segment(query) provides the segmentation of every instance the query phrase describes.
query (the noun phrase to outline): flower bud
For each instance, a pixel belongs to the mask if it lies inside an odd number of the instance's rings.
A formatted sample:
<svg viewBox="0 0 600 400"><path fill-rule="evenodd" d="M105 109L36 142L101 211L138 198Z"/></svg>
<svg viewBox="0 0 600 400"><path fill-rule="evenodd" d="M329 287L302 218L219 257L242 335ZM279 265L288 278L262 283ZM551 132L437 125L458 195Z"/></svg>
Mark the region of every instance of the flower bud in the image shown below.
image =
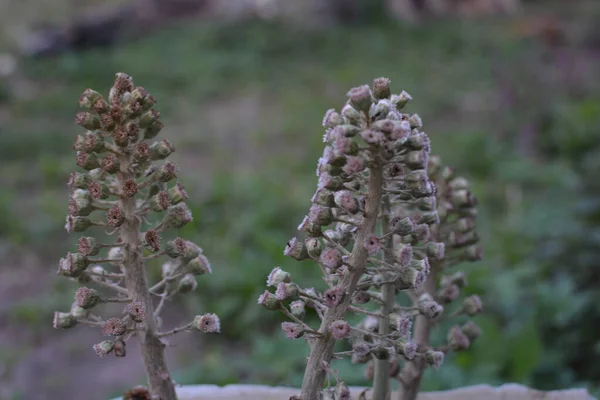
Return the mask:
<svg viewBox="0 0 600 400"><path fill-rule="evenodd" d="M289 283L281 282L277 285L277 289L275 293L275 297L280 301L289 300L294 300L298 298L299 292L299 286L294 283Z"/></svg>
<svg viewBox="0 0 600 400"><path fill-rule="evenodd" d="M114 174L120 171L120 162L116 156L114 154L110 153L103 158L101 162L101 168L105 171L110 174Z"/></svg>
<svg viewBox="0 0 600 400"><path fill-rule="evenodd" d="M367 292L362 290L358 290L353 294L352 301L353 304L364 304L368 303L371 299L371 298Z"/></svg>
<svg viewBox="0 0 600 400"><path fill-rule="evenodd" d="M445 252L445 244L442 242L437 243L435 242L429 242L426 246L426 252L427 256L435 260L441 260L444 258Z"/></svg>
<svg viewBox="0 0 600 400"><path fill-rule="evenodd" d="M171 180L177 176L177 168L175 164L169 161L168 161L156 171L156 177L158 181L163 182L167 182Z"/></svg>
<svg viewBox="0 0 600 400"><path fill-rule="evenodd" d="M167 213L164 220L165 227L178 229L184 226L193 220L192 214L188 206L184 203L179 203L179 204L171 206L167 209Z"/></svg>
<svg viewBox="0 0 600 400"><path fill-rule="evenodd" d="M341 109L341 114L346 118L349 123L349 124L359 126L363 118L359 111L358 111L349 104L347 104Z"/></svg>
<svg viewBox="0 0 600 400"><path fill-rule="evenodd" d="M334 399L337 400L350 400L351 398L351 394L350 390L342 381L338 382L335 388L335 395Z"/></svg>
<svg viewBox="0 0 600 400"><path fill-rule="evenodd" d="M79 99L78 103L80 107L88 109L91 109L94 104L99 100L103 100L103 98L101 94L93 90L88 88L83 93Z"/></svg>
<svg viewBox="0 0 600 400"><path fill-rule="evenodd" d="M435 211L437 208L437 201L435 196L428 196L426 197L422 197L418 199L417 200L415 204L420 210L427 211ZM438 220L439 216L436 215L434 221ZM434 222L432 223L436 223L438 222Z"/></svg>
<svg viewBox="0 0 600 400"><path fill-rule="evenodd" d="M417 114L412 114L408 119L409 123L411 124L411 128L420 128L424 125L423 124L421 117Z"/></svg>
<svg viewBox="0 0 600 400"><path fill-rule="evenodd" d="M405 339L410 338L412 327L412 320L409 316L405 315L403 315L398 317L396 323L396 327L397 331L400 336L400 337Z"/></svg>
<svg viewBox="0 0 600 400"><path fill-rule="evenodd" d="M380 120L386 117L390 111L393 107L392 103L387 99L383 99L372 105L369 111L369 115L371 119L375 119Z"/></svg>
<svg viewBox="0 0 600 400"><path fill-rule="evenodd" d="M338 125L340 125L344 123L344 121L341 115L337 113L334 109L329 109L326 113L323 119L322 123L323 127L331 129Z"/></svg>
<svg viewBox="0 0 600 400"><path fill-rule="evenodd" d="M468 322L464 324L461 328L461 330L469 339L472 342L478 338L482 333L481 329L477 324L472 321L468 321Z"/></svg>
<svg viewBox="0 0 600 400"><path fill-rule="evenodd" d="M53 325L54 329L68 329L74 327L77 323L76 318L69 313L55 312L54 314Z"/></svg>
<svg viewBox="0 0 600 400"><path fill-rule="evenodd" d="M161 160L167 158L175 150L171 143L168 140L164 139L162 141L156 142L152 144L149 148L150 158L153 160Z"/></svg>
<svg viewBox="0 0 600 400"><path fill-rule="evenodd" d="M93 199L107 199L110 195L110 190L107 185L103 182L94 180L91 180L88 185L88 191Z"/></svg>
<svg viewBox="0 0 600 400"><path fill-rule="evenodd" d="M143 302L139 301L135 301L130 303L125 306L124 311L134 322L139 323L144 322L146 315L146 306Z"/></svg>
<svg viewBox="0 0 600 400"><path fill-rule="evenodd" d="M106 214L107 224L113 228L117 228L121 226L126 221L125 215L121 207L117 203L107 211Z"/></svg>
<svg viewBox="0 0 600 400"><path fill-rule="evenodd" d="M335 269L339 268L342 264L342 256L337 248L331 247L327 247L321 254L319 258L319 263L325 267L331 269Z"/></svg>
<svg viewBox="0 0 600 400"><path fill-rule="evenodd" d="M438 317L443 311L443 307L436 302L432 300L426 300L424 301L419 301L418 305L418 309L420 313L424 315L428 319L434 319Z"/></svg>
<svg viewBox="0 0 600 400"><path fill-rule="evenodd" d="M334 201L337 206L353 214L357 213L360 210L358 201L353 195L351 191L347 190L342 190L335 193Z"/></svg>
<svg viewBox="0 0 600 400"><path fill-rule="evenodd" d="M161 212L169 208L171 204L171 199L167 191L160 191L149 199L148 204L151 210L157 212Z"/></svg>
<svg viewBox="0 0 600 400"><path fill-rule="evenodd" d="M94 209L92 205L92 199L88 191L81 189L76 189L72 194L69 203L69 214L73 216L88 216Z"/></svg>
<svg viewBox="0 0 600 400"><path fill-rule="evenodd" d="M81 232L85 230L93 224L90 219L86 217L72 216L68 215L66 219L65 229L66 229L68 233L77 232Z"/></svg>
<svg viewBox="0 0 600 400"><path fill-rule="evenodd" d="M372 94L370 89L368 85L363 85L358 87L353 88L347 93L348 99L349 97L348 103L355 109L364 113L368 113L372 103Z"/></svg>
<svg viewBox="0 0 600 400"><path fill-rule="evenodd" d="M450 276L445 276L441 278L440 283L441 286L445 286L453 284L459 287L459 288L463 288L467 286L467 281L466 277L464 273L459 271Z"/></svg>
<svg viewBox="0 0 600 400"><path fill-rule="evenodd" d="M334 198L334 194L330 191L324 188L319 188L315 193L311 199L312 203L327 207L335 206Z"/></svg>
<svg viewBox="0 0 600 400"><path fill-rule="evenodd" d="M91 309L102 300L99 294L96 290L89 288L85 286L81 286L76 292L75 297L75 303L80 307L84 309Z"/></svg>
<svg viewBox="0 0 600 400"><path fill-rule="evenodd" d="M154 122L154 123L144 130L144 139L151 139L157 136L164 127L164 124L159 120L158 120Z"/></svg>
<svg viewBox="0 0 600 400"><path fill-rule="evenodd" d="M391 98L392 103L395 105L398 110L401 110L411 99L412 101L412 96L405 91L401 91L400 95L392 95Z"/></svg>
<svg viewBox="0 0 600 400"><path fill-rule="evenodd" d="M178 288L178 292L183 293L187 293L193 291L197 288L197 281L194 275L190 274L185 274L179 282Z"/></svg>
<svg viewBox="0 0 600 400"><path fill-rule="evenodd" d="M284 251L284 255L292 258L298 261L301 261L309 258L309 256L305 244L294 237L286 244Z"/></svg>
<svg viewBox="0 0 600 400"><path fill-rule="evenodd" d="M415 226L415 229L412 235L412 239L417 243L426 242L428 241L431 235L430 229L428 225L426 224L419 224Z"/></svg>
<svg viewBox="0 0 600 400"><path fill-rule="evenodd" d="M102 342L94 345L93 348L94 352L100 357L103 358L107 356L110 352L112 352L115 346L114 341L110 340L106 340Z"/></svg>
<svg viewBox="0 0 600 400"><path fill-rule="evenodd" d="M217 315L209 313L201 316L196 316L192 323L193 327L200 331L204 333L220 333L220 321Z"/></svg>
<svg viewBox="0 0 600 400"><path fill-rule="evenodd" d="M209 261L204 255L200 254L200 255L189 261L186 265L186 270L195 275L203 275L207 273L212 273L212 269Z"/></svg>
<svg viewBox="0 0 600 400"><path fill-rule="evenodd" d="M126 326L120 318L111 318L104 322L102 333L106 336L122 336L126 331Z"/></svg>
<svg viewBox="0 0 600 400"><path fill-rule="evenodd" d="M157 121L160 117L160 113L159 113L155 110L149 110L141 115L139 119L138 124L141 129L145 129L149 127ZM146 137L145 137L145 139L150 139Z"/></svg>
<svg viewBox="0 0 600 400"><path fill-rule="evenodd" d="M445 356L446 355L442 352L429 349L425 353L425 359L428 364L436 369L439 369L443 363Z"/></svg>
<svg viewBox="0 0 600 400"><path fill-rule="evenodd" d="M421 132L409 136L406 141L405 144L407 147L414 150L429 149L430 145L430 140L427 134ZM426 166L429 167L429 165Z"/></svg>
<svg viewBox="0 0 600 400"><path fill-rule="evenodd" d="M326 306L330 308L337 306L341 301L345 294L344 288L341 286L338 286L327 289L323 294L323 301Z"/></svg>
<svg viewBox="0 0 600 400"><path fill-rule="evenodd" d="M449 347L454 351L464 350L470 347L470 340L462 331L457 325L451 328L448 334L447 339Z"/></svg>
<svg viewBox="0 0 600 400"><path fill-rule="evenodd" d="M415 269L410 267L402 268L398 271L395 283L397 289L401 290L410 289L415 289L417 290L421 288L425 281L426 277L424 273Z"/></svg>
<svg viewBox="0 0 600 400"><path fill-rule="evenodd" d="M410 266L413 256L412 246L409 244L395 243L393 249L393 254L396 260L401 267L406 267Z"/></svg>
<svg viewBox="0 0 600 400"><path fill-rule="evenodd" d="M96 156L92 153L88 153L81 151L77 152L76 163L79 167L88 170L92 170L99 167L100 163Z"/></svg>
<svg viewBox="0 0 600 400"><path fill-rule="evenodd" d="M423 260L412 259L410 263L410 266L415 269L422 272L425 276L428 276L430 272L430 264L428 258L421 259Z"/></svg>
<svg viewBox="0 0 600 400"><path fill-rule="evenodd" d="M397 351L401 354L408 360L413 360L416 355L418 347L416 343L411 341L405 341L401 340L396 343L396 347Z"/></svg>
<svg viewBox="0 0 600 400"><path fill-rule="evenodd" d="M70 314L76 319L81 319L85 318L89 315L90 311L79 306L78 306L76 302L74 302L71 307Z"/></svg>
<svg viewBox="0 0 600 400"><path fill-rule="evenodd" d="M478 261L482 260L483 256L483 251L481 247L472 245L467 247L466 246L464 253L466 260L471 261Z"/></svg>
<svg viewBox="0 0 600 400"><path fill-rule="evenodd" d="M90 181L90 177L87 174L75 172L71 174L69 178L68 185L71 189L87 189Z"/></svg>
<svg viewBox="0 0 600 400"><path fill-rule="evenodd" d="M281 283L291 283L291 274L283 270L279 267L275 267L268 276L267 281L267 286L276 287Z"/></svg>
<svg viewBox="0 0 600 400"><path fill-rule="evenodd" d="M267 290L258 298L258 304L263 306L267 309L270 310L274 310L279 308L279 302L275 296L275 295L271 293Z"/></svg>
<svg viewBox="0 0 600 400"><path fill-rule="evenodd" d="M297 318L301 320L304 319L306 313L306 309L305 308L306 304L301 300L295 300L297 301L293 301L290 305L290 310L292 314L293 315Z"/></svg>
<svg viewBox="0 0 600 400"><path fill-rule="evenodd" d="M336 320L329 325L328 329L334 339L339 340L346 338L350 334L351 330L350 326L347 321L341 320Z"/></svg>
<svg viewBox="0 0 600 400"><path fill-rule="evenodd" d="M285 334L289 339L297 339L303 336L304 334L304 328L301 324L289 322L284 322L280 325Z"/></svg>
<svg viewBox="0 0 600 400"><path fill-rule="evenodd" d="M452 192L452 196L451 199L453 204L457 207L468 207L475 206L477 203L476 198L472 194L472 193L466 190L458 190Z"/></svg>
<svg viewBox="0 0 600 400"><path fill-rule="evenodd" d="M320 226L329 225L332 221L332 216L331 209L327 207L320 206L315 204L313 204L310 209L308 216L310 221L314 224Z"/></svg>
<svg viewBox="0 0 600 400"><path fill-rule="evenodd" d="M114 353L116 357L125 357L126 355L126 343L122 340L119 339L114 342Z"/></svg>
<svg viewBox="0 0 600 400"><path fill-rule="evenodd" d="M179 183L178 182L175 186L171 187L168 191L169 198L171 202L171 204L177 204L188 199L189 197L183 186Z"/></svg>
<svg viewBox="0 0 600 400"><path fill-rule="evenodd" d="M65 258L60 258L59 268L57 273L69 277L76 277L80 275L87 267L89 263L88 259L80 253L71 253L69 252Z"/></svg>
<svg viewBox="0 0 600 400"><path fill-rule="evenodd" d="M391 224L393 228L393 232L401 236L404 236L412 234L414 230L414 223L410 217L406 217L401 219L396 218L392 219Z"/></svg>
<svg viewBox="0 0 600 400"><path fill-rule="evenodd" d="M460 290L458 286L454 284L450 284L441 287L438 291L437 296L442 302L446 304L450 303L454 301L458 298L460 294Z"/></svg>
<svg viewBox="0 0 600 400"><path fill-rule="evenodd" d="M88 130L93 131L99 129L101 127L99 118L91 113L87 112L79 112L75 118L75 123L83 127Z"/></svg>
<svg viewBox="0 0 600 400"><path fill-rule="evenodd" d="M362 131L360 135L367 144L374 145L378 145L382 143L384 141L385 137L382 132L371 130L372 129L367 129Z"/></svg>
<svg viewBox="0 0 600 400"><path fill-rule="evenodd" d="M483 311L483 307L482 302L479 296L473 295L464 299L463 304L463 309L466 314L470 316L473 316Z"/></svg>
<svg viewBox="0 0 600 400"><path fill-rule="evenodd" d="M404 162L410 169L415 170L421 170L427 167L428 163L429 155L428 151L424 150L420 150L418 151L412 151L408 152L404 158Z"/></svg>
<svg viewBox="0 0 600 400"><path fill-rule="evenodd" d="M373 95L375 99L386 99L391 96L390 83L390 78L379 77L381 78L376 78L373 82Z"/></svg>

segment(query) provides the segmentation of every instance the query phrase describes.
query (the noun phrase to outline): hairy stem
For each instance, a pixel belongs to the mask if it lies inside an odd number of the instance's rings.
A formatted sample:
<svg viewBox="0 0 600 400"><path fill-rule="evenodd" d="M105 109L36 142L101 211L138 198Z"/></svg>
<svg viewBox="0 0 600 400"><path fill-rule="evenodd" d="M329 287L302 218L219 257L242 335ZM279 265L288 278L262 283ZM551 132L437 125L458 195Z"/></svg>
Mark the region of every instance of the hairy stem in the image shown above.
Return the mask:
<svg viewBox="0 0 600 400"><path fill-rule="evenodd" d="M151 394L162 400L177 400L174 385L170 377L166 363L164 353L165 346L158 336L152 301L148 286L141 250L142 246L140 235L141 222L136 213L135 199L122 197L120 201L126 219L121 228L120 233L123 244L125 280L128 292L133 300L143 302L146 306L146 328L138 333L142 354ZM122 171L128 171L131 164L131 156L125 155L120 157ZM126 180L136 178L131 172L120 172L117 177L121 186Z"/></svg>
<svg viewBox="0 0 600 400"><path fill-rule="evenodd" d="M398 400L416 400L419 390L423 372L426 367L426 363L424 358L420 357L406 363L400 374L401 387L400 387ZM415 319L414 337L415 341L420 349L424 349L429 345L429 341L431 322L423 315L418 315ZM435 295L437 268L432 266L431 272L426 281L424 287L425 291L432 295Z"/></svg>
<svg viewBox="0 0 600 400"><path fill-rule="evenodd" d="M388 360L377 360L375 362L375 366L373 388L373 400L384 400L388 398L390 391L389 364ZM386 283L381 286L382 303L381 314L387 316L393 311L395 303L395 288L393 283ZM383 198L381 218L382 224L382 234L386 234L389 229L389 212L390 208L389 199L386 194ZM384 261L388 264L392 264L392 248L393 236L389 235L385 240L384 247L387 251L383 252ZM384 335L391 333L389 318L381 318L379 321L379 334Z"/></svg>
<svg viewBox="0 0 600 400"><path fill-rule="evenodd" d="M322 388L325 377L324 362L328 363L332 357L335 341L328 332L329 325L336 320L344 319L352 299L352 295L360 278L364 271L368 257L368 253L364 245L365 241L373 232L377 218L382 194L383 176L381 163L378 151L372 150L373 163L369 169L370 173L369 177L367 198L365 208L365 218L363 223L357 230L354 246L347 263L351 266L347 271L340 284L345 288L345 295L337 306L329 308L324 315L319 331L323 335L316 339L312 345L310 354L307 364L302 385L301 398L305 400L314 400L319 398L319 393Z"/></svg>

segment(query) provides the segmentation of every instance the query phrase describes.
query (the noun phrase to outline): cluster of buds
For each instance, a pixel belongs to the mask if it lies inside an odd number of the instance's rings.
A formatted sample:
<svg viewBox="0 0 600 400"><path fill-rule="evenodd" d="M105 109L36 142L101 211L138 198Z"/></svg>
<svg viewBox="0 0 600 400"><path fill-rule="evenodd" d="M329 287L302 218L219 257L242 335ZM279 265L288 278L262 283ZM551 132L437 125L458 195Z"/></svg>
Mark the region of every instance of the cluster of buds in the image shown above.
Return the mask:
<svg viewBox="0 0 600 400"><path fill-rule="evenodd" d="M391 94L389 78L377 78L371 87L364 85L348 91L348 101L340 111L328 110L323 120L325 148L317 166L318 183L309 212L298 228L304 238L292 238L283 253L299 261L312 259L320 268L327 286L322 290L301 288L288 273L277 267L268 276L267 286L274 288L261 294L258 302L266 308L283 312L291 321L281 324L286 336L292 339L303 337L312 344L304 378L300 398L306 400L318 398L325 379L334 377L338 386L343 385L328 365L331 359L347 355L356 363L371 363L374 377L374 398L386 398L389 391L389 378L399 374L401 365L417 359L438 367L444 359L444 350L425 345L412 334L413 320L421 318L432 323L438 320L450 298L458 296L462 282L455 276L446 278L444 287L459 290L454 293L430 293L429 282L437 282L437 270L454 261L479 258L480 252L474 247L477 237L474 231L475 201L462 178L454 178L448 169L440 170L438 157L430 157L430 139L422 130L422 121L418 115L400 112L411 99L409 93ZM307 307L314 309L321 320L320 327L311 327L304 319ZM353 351L333 353L335 340L348 340ZM357 326L352 326L345 320L348 313L365 315L365 319ZM406 308L395 302L398 292L405 293L414 303ZM454 349L469 347L454 334L448 345ZM470 299L469 312L475 312L476 297ZM367 302L380 308L376 312Z"/></svg>
<svg viewBox="0 0 600 400"><path fill-rule="evenodd" d="M96 236L83 236L79 239L77 252L67 254L59 263L58 273L82 284L75 294L75 300L69 312L55 312L54 328L70 328L78 324L87 324L100 327L107 339L92 347L101 358L111 354L123 358L128 339L141 333L143 354L152 394L166 400L175 399L173 385L168 375L163 354L164 338L177 331L194 329L204 332L218 332L220 328L218 317L212 313L198 316L186 325L166 332L160 332L161 322L159 315L165 303L176 294L193 291L197 287L196 276L211 272L211 266L198 245L178 237L165 243L160 238L167 230L181 228L192 220L192 214L185 202L188 196L183 186L175 181L178 171L174 163L165 159L175 150L167 139L153 141L164 126L155 107L156 99L142 87L135 87L130 76L119 72L107 100L98 92L88 89L80 96L79 105L86 110L78 113L75 122L87 131L76 137L73 146L80 171L72 173L69 180L70 196L65 228L69 233L86 231L99 227L116 239L111 243L104 243ZM160 257L166 257L161 280L152 286L148 285L146 264ZM122 303L125 307L120 315L106 319L97 314L98 306L105 303Z"/></svg>

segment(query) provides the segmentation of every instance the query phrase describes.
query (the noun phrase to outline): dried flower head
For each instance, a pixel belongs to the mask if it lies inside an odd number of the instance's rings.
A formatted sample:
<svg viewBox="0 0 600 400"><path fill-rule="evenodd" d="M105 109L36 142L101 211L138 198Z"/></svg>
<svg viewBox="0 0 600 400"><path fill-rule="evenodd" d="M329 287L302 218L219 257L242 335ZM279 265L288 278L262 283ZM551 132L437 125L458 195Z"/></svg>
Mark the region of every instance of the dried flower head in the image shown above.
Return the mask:
<svg viewBox="0 0 600 400"><path fill-rule="evenodd" d="M347 321L341 320L337 320L332 322L329 327L329 331L336 340L340 340L346 338L350 334L351 330L350 326Z"/></svg>
<svg viewBox="0 0 600 400"><path fill-rule="evenodd" d="M220 320L216 314L203 314L205 315L195 317L192 324L198 330L205 333L216 333L220 332Z"/></svg>
<svg viewBox="0 0 600 400"><path fill-rule="evenodd" d="M139 301L135 301L130 303L125 306L124 311L134 322L140 323L144 321L146 313L146 306L143 302Z"/></svg>
<svg viewBox="0 0 600 400"><path fill-rule="evenodd" d="M111 318L104 322L102 333L107 336L119 336L123 335L126 331L126 326L120 318Z"/></svg>
<svg viewBox="0 0 600 400"><path fill-rule="evenodd" d="M289 339L297 339L303 336L304 334L304 330L303 326L297 323L285 322L281 323L281 327L285 334Z"/></svg>

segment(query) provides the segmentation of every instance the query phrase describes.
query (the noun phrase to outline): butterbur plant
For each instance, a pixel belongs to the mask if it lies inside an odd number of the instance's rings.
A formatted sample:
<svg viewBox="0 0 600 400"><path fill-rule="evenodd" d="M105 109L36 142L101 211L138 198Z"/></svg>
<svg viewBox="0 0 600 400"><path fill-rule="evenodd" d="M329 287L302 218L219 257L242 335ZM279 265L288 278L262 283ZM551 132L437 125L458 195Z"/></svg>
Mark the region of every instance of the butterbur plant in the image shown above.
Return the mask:
<svg viewBox="0 0 600 400"><path fill-rule="evenodd" d="M423 370L428 365L440 367L446 352L465 349L480 332L474 324L452 327L446 343L436 347L429 343L429 331L442 317L445 307L459 297L461 288L466 284L464 274L456 273L441 276L443 270L461 261L479 259L481 254L476 244L474 199L464 178L455 178L451 169L441 167L439 158L430 156L430 139L421 129L423 123L418 115L400 112L411 99L409 93L391 94L389 79L379 77L370 88L367 84L348 91L348 101L339 112L328 110L323 121L325 146L317 168L318 183L309 212L298 228L304 238L293 238L287 244L283 253L299 261L312 260L319 266L326 286L322 289L300 287L287 272L278 267L269 274L266 285L272 288L261 295L257 302L267 308L283 312L291 320L281 325L285 335L291 339L305 338L311 346L299 398L303 400L330 399L348 399L350 395L347 387L330 365L332 359L347 356L355 363L369 363L368 374L373 380L372 398L378 400L389 399L391 378L397 376L402 383L401 399L415 399ZM475 314L482 309L479 297L469 297L451 315ZM313 308L321 320L320 327L311 327L304 319L306 308ZM349 341L352 350L334 353L336 341ZM354 327L348 320L349 313L361 315L365 319ZM335 381L334 387L322 389L326 379Z"/></svg>
<svg viewBox="0 0 600 400"><path fill-rule="evenodd" d="M166 302L176 295L192 291L197 287L196 276L212 272L210 264L198 245L179 237L168 240L160 239L170 230L177 230L192 221L192 214L184 201L189 197L182 185L176 181L178 171L175 164L165 159L175 150L167 139L153 141L163 127L159 113L154 109L155 99L142 87L136 87L129 76L119 72L107 100L99 93L90 89L85 90L78 103L86 110L76 115L76 123L87 130L76 137L73 146L79 171L73 172L69 180L70 196L65 228L70 233L81 233L100 229L109 234L100 236L89 233L79 238L77 252L69 253L59 263L58 273L83 285L77 289L70 312L55 312L54 328L71 328L81 323L98 327L106 339L94 345L93 349L100 358L112 355L123 358L126 354L126 346L134 336L139 342L149 386L133 388L124 398L154 398L162 400L176 400L174 384L166 364L164 352L167 337L180 331L193 330L209 333L220 332L219 318L213 314L198 315L191 322L167 331L162 330L160 315ZM148 270L160 256L169 259L162 265L162 279L150 286ZM105 303L120 303L122 311L109 318L101 317L100 310ZM105 243L100 237L114 238Z"/></svg>

